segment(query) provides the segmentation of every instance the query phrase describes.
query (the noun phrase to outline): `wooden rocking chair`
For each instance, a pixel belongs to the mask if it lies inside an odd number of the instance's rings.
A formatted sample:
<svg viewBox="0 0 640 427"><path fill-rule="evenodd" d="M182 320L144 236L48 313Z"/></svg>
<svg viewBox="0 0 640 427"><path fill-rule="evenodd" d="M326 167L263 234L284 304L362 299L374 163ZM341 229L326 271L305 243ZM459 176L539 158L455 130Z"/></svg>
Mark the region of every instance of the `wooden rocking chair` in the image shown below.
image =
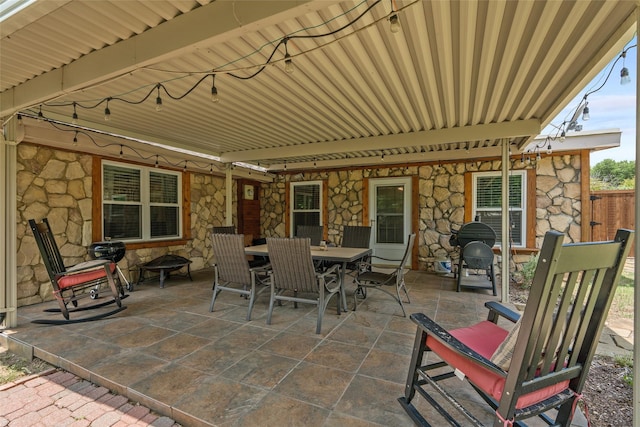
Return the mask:
<svg viewBox="0 0 640 427"><path fill-rule="evenodd" d="M33 323L48 324L64 324L90 321L100 319L118 313L126 308L121 301L126 295L116 273L116 264L109 260L94 260L85 262L69 267L65 266L51 229L47 217L38 224L32 219L28 221L32 230L53 288L53 295L59 303L60 308L44 310L50 312L61 312L65 319L40 319L32 321ZM70 319L70 313L96 309L116 303L116 309L81 318ZM105 301L82 306L77 305L80 300L88 297L93 300L97 299L101 288L109 288L112 297ZM73 307L68 307L70 302Z"/></svg>
<svg viewBox="0 0 640 427"><path fill-rule="evenodd" d="M439 402L445 401L451 404L475 426L483 425L470 409L454 398L450 390L460 387L460 379L466 379L494 411L493 426L525 425L521 420L537 416L550 426L570 426L617 284L634 238L633 232L619 229L613 241L563 245L563 234L548 231L544 239L526 308L522 316L492 301L485 304L490 310L488 320L469 327L446 331L424 314L417 313L410 316L418 326L404 395L398 400L417 425L431 426L418 409L424 402L416 404L416 391L452 426L460 425ZM510 333L496 324L500 316L517 323ZM423 358L430 351L438 357L423 366ZM442 426L443 422L439 417L433 424Z"/></svg>

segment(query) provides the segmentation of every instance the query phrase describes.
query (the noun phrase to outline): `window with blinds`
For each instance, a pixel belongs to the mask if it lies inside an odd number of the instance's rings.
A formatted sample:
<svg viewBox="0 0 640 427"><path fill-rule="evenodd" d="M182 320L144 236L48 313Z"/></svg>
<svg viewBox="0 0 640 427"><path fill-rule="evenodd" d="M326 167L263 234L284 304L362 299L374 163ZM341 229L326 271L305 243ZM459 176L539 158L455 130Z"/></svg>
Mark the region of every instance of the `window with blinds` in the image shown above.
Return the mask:
<svg viewBox="0 0 640 427"><path fill-rule="evenodd" d="M496 244L500 244L502 237L502 178L500 172L485 172L474 174L473 184L473 196L474 216L478 217L480 221L490 226L496 231L497 239ZM524 171L515 171L510 173L509 180L509 215L510 233L509 238L513 246L524 247L526 242L525 193L526 186L525 182L526 176Z"/></svg>
<svg viewBox="0 0 640 427"><path fill-rule="evenodd" d="M104 161L103 166L102 184L103 188L103 237L121 240L147 240L177 238L181 237L181 174L173 171L164 171L160 172L156 169L140 166L119 164L112 162Z"/></svg>
<svg viewBox="0 0 640 427"><path fill-rule="evenodd" d="M310 182L291 183L291 205L291 235L295 235L295 231L299 225L324 225L321 223L322 213L321 195L322 193L322 181Z"/></svg>

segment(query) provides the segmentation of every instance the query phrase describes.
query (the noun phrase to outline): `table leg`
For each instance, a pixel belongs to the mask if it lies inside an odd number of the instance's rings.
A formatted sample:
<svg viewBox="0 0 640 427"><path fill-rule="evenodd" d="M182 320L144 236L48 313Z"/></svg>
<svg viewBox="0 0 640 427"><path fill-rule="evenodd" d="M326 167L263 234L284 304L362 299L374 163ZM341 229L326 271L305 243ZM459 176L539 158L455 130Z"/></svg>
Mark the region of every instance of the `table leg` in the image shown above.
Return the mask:
<svg viewBox="0 0 640 427"><path fill-rule="evenodd" d="M347 312L348 310L346 297L345 288L345 281L347 262L345 262L347 261L343 262L340 274L341 276L341 291L340 289L341 297L342 301L343 311Z"/></svg>

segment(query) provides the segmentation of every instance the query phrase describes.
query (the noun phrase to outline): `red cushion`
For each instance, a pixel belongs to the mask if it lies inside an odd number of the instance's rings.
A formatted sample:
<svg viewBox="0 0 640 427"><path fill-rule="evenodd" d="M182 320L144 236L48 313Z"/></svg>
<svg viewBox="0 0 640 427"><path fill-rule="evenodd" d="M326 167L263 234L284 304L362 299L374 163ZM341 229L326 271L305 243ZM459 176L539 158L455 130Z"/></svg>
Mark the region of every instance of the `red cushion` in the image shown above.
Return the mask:
<svg viewBox="0 0 640 427"><path fill-rule="evenodd" d="M102 264L98 268L80 273L66 275L58 279L57 282L60 289L64 289L95 280L106 277L106 272ZM109 265L112 273L115 273L116 264L112 262Z"/></svg>
<svg viewBox="0 0 640 427"><path fill-rule="evenodd" d="M466 375L470 382L498 401L501 399L505 378L481 366L474 363L430 336L428 336L426 342L428 347L436 353L443 360ZM451 335L455 337L466 345L486 358L489 359L496 349L505 338L509 332L489 321L484 321L472 326L449 331ZM539 402L567 388L569 380L556 384L522 396L518 400L515 408L520 409Z"/></svg>

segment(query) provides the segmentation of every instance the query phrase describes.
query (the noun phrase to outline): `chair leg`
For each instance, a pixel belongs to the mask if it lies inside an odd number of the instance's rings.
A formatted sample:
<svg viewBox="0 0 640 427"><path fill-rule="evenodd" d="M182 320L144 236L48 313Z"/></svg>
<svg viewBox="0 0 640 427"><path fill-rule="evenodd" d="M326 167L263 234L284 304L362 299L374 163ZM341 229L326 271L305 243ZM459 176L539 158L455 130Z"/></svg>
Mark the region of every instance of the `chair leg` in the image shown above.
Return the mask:
<svg viewBox="0 0 640 427"><path fill-rule="evenodd" d="M251 289L249 293L249 304L247 316L246 320L249 321L251 320L251 315L253 307L255 300L256 287L255 284L255 277L252 277L252 280Z"/></svg>
<svg viewBox="0 0 640 427"><path fill-rule="evenodd" d="M496 284L496 280L495 275L493 263L492 263L490 267L490 279L492 284L493 296L497 296Z"/></svg>
<svg viewBox="0 0 640 427"><path fill-rule="evenodd" d="M275 287L272 282L271 286L270 295L270 300L268 312L267 317L266 324L269 325L271 324L271 319L275 301L276 297L276 294Z"/></svg>
<svg viewBox="0 0 640 427"><path fill-rule="evenodd" d="M209 312L213 312L213 309L215 301L217 296L220 291L221 290L217 289L217 285L214 284L213 294L212 299L210 305Z"/></svg>

